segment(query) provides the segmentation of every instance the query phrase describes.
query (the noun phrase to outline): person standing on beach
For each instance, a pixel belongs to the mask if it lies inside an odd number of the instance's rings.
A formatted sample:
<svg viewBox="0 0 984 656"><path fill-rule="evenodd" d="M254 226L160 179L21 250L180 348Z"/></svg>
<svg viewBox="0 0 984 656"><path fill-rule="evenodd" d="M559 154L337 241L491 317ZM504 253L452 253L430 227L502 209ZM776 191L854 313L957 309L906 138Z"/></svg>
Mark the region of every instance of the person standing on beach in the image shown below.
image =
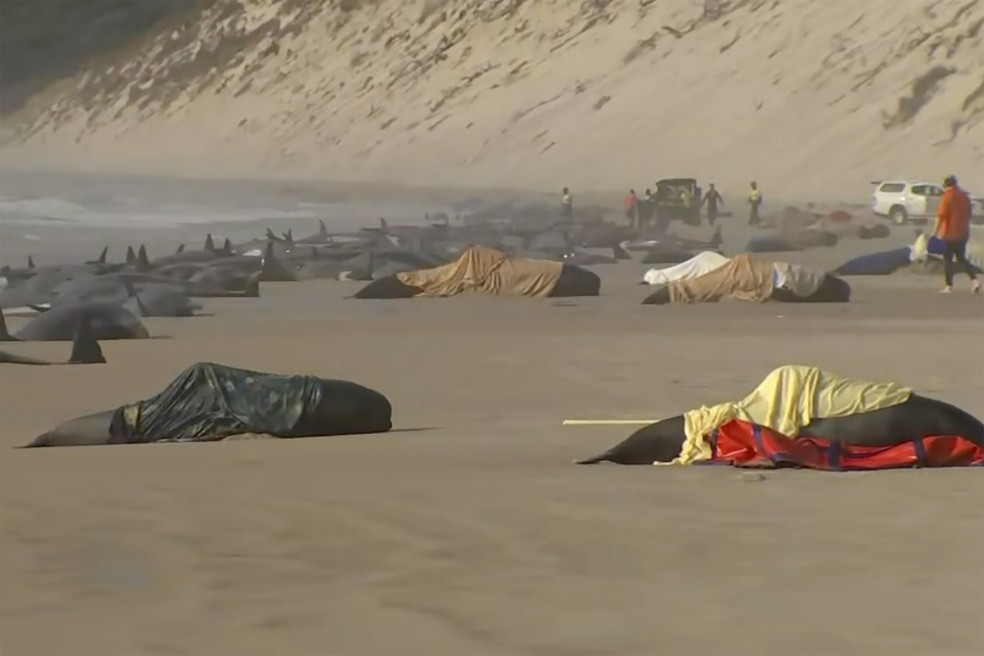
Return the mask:
<svg viewBox="0 0 984 656"><path fill-rule="evenodd" d="M940 200L933 233L943 244L943 250L945 285L940 293L951 293L954 279L954 264L958 265L970 278L972 282L971 292L979 294L981 287L973 268L967 260L965 253L970 231L971 204L968 194L958 186L956 176L950 175L944 181L945 190Z"/></svg>
<svg viewBox="0 0 984 656"><path fill-rule="evenodd" d="M568 187L564 187L562 191L561 206L561 216L567 221L571 220L573 210L572 205L572 197Z"/></svg>
<svg viewBox="0 0 984 656"><path fill-rule="evenodd" d="M752 181L750 185L750 191L748 195L748 199L750 210L748 225L757 227L760 223L759 209L762 203L762 195L755 181Z"/></svg>
<svg viewBox="0 0 984 656"><path fill-rule="evenodd" d="M723 208L724 203L722 198L716 189L714 183L711 183L707 192L702 200L702 205L707 205L707 213L709 225L713 227L716 223L718 207L719 202Z"/></svg>
<svg viewBox="0 0 984 656"><path fill-rule="evenodd" d="M624 200L626 216L628 220L630 228L639 228L638 221L639 217L638 212L638 198L634 189L631 189Z"/></svg>

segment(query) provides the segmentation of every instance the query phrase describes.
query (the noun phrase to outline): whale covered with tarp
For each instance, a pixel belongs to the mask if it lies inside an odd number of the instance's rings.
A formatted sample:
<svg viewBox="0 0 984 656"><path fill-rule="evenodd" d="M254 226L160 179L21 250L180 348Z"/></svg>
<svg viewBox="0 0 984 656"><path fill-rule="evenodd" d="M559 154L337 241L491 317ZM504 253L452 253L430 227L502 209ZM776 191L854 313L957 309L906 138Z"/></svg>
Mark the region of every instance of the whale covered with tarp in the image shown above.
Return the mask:
<svg viewBox="0 0 984 656"><path fill-rule="evenodd" d="M944 243L936 237L920 232L913 244L893 249L865 254L851 259L836 268L833 272L839 275L890 275L897 272L920 273L939 275L943 270L943 261ZM970 236L965 247L965 256L977 275L984 273L984 230L972 225Z"/></svg>
<svg viewBox="0 0 984 656"><path fill-rule="evenodd" d="M470 293L504 296L548 297L597 296L600 290L600 279L595 273L557 261L534 259L513 256L485 246L470 246L455 261L438 267L398 273L372 282L353 295L356 299L390 299L420 297L447 297Z"/></svg>
<svg viewBox="0 0 984 656"><path fill-rule="evenodd" d="M693 278L680 278L663 283L644 300L643 304L692 303L716 302L726 298L755 302L763 302L771 300L785 302L846 302L850 300L851 290L849 284L837 277L821 270L790 263L774 261L765 257L744 253L735 256L720 266Z"/></svg>
<svg viewBox="0 0 984 656"><path fill-rule="evenodd" d="M693 257L681 263L666 267L649 269L643 276L643 282L650 285L665 285L677 280L696 278L713 271L728 263L731 259L715 251L702 251Z"/></svg>
<svg viewBox="0 0 984 656"><path fill-rule="evenodd" d="M109 430L109 443L140 443L166 441L193 442L220 440L231 435L251 433L283 437L319 436L384 432L391 428L391 404L381 393L350 381L319 378L311 375L283 375L259 372L211 363L197 363L184 371L159 393L147 399L119 407L113 414Z"/></svg>
<svg viewBox="0 0 984 656"><path fill-rule="evenodd" d="M577 462L591 464L607 461L622 464L726 464L744 467L798 467L825 470L864 470L912 467L978 466L984 464L984 426L977 418L950 404L914 394L911 389L894 383L873 382L843 377L814 367L789 365L775 369L748 395L738 400L694 409L680 415L650 424L602 454Z"/></svg>

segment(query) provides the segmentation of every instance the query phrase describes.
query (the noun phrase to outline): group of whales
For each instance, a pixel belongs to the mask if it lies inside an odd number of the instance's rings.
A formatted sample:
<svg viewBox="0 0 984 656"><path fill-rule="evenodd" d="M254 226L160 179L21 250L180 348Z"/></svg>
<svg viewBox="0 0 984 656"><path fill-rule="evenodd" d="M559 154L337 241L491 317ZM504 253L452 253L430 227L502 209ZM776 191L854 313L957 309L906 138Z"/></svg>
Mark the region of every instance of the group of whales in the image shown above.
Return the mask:
<svg viewBox="0 0 984 656"><path fill-rule="evenodd" d="M23 341L66 341L75 339L80 324L85 321L88 333L96 340L133 339L150 337L141 317L191 317L203 309L197 298L259 296L260 283L323 279L373 281L407 271L431 268L450 262L471 245L482 244L522 257L560 261L573 266L608 264L631 258L627 250L644 252L643 261L676 262L691 256L694 250L720 245L720 231L707 241L664 237L659 240L643 240L626 227L607 222L577 223L468 222L452 226L445 216L443 222L430 220L423 226L391 226L382 218L378 226L344 234L331 234L322 220L316 234L295 240L291 230L279 235L268 229L263 238L235 246L227 239L219 248L209 234L200 250L186 249L183 244L172 254L150 259L145 246L128 247L124 262L109 262L107 246L96 259L81 263L38 265L29 256L26 268L1 267L0 311L23 307L38 315L8 338Z"/></svg>

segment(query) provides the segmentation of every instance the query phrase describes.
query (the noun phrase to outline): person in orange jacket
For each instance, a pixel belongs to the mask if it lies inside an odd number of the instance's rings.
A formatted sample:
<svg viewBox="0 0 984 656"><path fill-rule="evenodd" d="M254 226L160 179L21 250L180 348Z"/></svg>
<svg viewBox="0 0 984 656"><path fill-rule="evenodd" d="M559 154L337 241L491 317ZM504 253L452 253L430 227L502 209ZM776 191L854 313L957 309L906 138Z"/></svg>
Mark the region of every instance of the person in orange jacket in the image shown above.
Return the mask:
<svg viewBox="0 0 984 656"><path fill-rule="evenodd" d="M625 211L629 224L629 228L638 228L639 219L638 212L638 198L634 189L631 188L624 201Z"/></svg>
<svg viewBox="0 0 984 656"><path fill-rule="evenodd" d="M945 190L939 204L934 230L934 234L943 244L943 250L945 285L940 293L952 293L955 262L972 280L972 293L979 293L981 288L973 268L966 258L965 252L970 233L970 221L972 210L970 199L967 193L958 186L956 176L950 175L944 181Z"/></svg>

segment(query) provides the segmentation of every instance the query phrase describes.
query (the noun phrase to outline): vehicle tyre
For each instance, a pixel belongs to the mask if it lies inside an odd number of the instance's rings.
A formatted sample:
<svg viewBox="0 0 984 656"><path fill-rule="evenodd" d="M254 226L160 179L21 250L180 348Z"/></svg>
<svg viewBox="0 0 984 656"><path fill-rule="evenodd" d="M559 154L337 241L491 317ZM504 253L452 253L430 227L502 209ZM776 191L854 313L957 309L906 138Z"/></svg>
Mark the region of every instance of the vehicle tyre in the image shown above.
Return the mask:
<svg viewBox="0 0 984 656"><path fill-rule="evenodd" d="M890 212L890 218L895 225L903 225L907 223L908 217L906 210L900 206L894 206Z"/></svg>

